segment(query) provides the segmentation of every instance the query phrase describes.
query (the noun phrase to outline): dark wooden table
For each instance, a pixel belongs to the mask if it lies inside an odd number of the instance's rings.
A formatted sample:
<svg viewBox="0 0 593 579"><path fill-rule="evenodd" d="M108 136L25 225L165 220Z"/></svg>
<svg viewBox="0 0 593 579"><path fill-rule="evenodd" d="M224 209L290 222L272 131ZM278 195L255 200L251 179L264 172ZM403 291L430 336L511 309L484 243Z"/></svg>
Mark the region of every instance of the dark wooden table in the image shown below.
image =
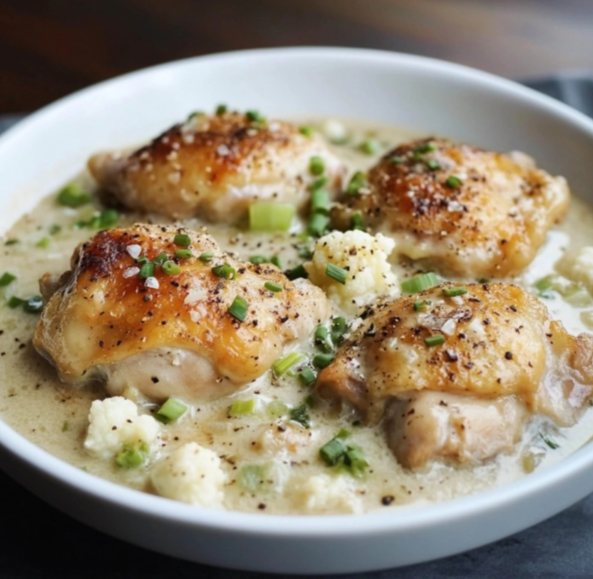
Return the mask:
<svg viewBox="0 0 593 579"><path fill-rule="evenodd" d="M33 110L71 92L104 79L157 63L207 53L248 48L288 45L338 45L368 47L408 52L446 59L469 65L512 78L532 78L568 69L593 70L593 0L0 0L0 113Z"/></svg>

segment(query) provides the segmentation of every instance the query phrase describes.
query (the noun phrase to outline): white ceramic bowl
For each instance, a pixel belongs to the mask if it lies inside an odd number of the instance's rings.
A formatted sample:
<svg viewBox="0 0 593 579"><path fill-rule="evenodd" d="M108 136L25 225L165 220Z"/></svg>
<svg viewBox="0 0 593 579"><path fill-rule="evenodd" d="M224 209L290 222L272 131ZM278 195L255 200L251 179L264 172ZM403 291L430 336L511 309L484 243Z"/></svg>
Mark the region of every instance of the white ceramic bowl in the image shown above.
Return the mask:
<svg viewBox="0 0 593 579"><path fill-rule="evenodd" d="M43 197L80 171L89 155L95 151L144 141L196 109L210 110L221 101L242 109L257 108L270 117L327 116L364 119L409 127L499 150L519 149L533 155L549 172L566 175L575 192L593 201L593 121L556 102L510 82L463 67L424 58L367 50L320 48L302 48L240 52L197 58L151 68L91 87L39 111L0 138L0 232L4 230ZM508 486L438 505L383 511L360 516L282 517L216 511L187 506L120 487L87 474L43 452L0 421L0 466L32 491L74 517L105 532L147 548L194 561L243 569L290 573L345 573L393 567L441 557L494 541L548 518L593 491L593 445L589 445L555 466L530 475Z"/></svg>

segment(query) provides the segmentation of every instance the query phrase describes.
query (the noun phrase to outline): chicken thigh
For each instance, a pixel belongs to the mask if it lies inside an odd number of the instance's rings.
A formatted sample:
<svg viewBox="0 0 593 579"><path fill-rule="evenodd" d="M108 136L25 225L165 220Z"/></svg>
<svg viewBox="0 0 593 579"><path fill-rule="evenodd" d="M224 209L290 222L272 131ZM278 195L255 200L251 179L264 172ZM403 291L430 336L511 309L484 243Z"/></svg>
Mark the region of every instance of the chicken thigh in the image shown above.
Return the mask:
<svg viewBox="0 0 593 579"><path fill-rule="evenodd" d="M56 279L46 275L41 281L42 291L48 300L36 329L33 342L35 348L55 365L64 381L79 383L92 379L104 379L112 396L132 387L148 397L157 399L177 395L196 400L213 399L241 388L264 373L281 356L285 345L314 330L315 326L329 315L329 307L323 292L305 280L289 281L273 264L257 265L240 262L222 251L210 236L175 227L137 224L129 228L101 231L74 252L71 271Z"/></svg>
<svg viewBox="0 0 593 579"><path fill-rule="evenodd" d="M266 121L255 113L224 112L213 116L202 114L192 115L184 124L176 125L147 145L130 154L110 153L97 154L89 160L89 169L103 190L103 197L107 204L115 202L128 208L157 213L178 219L195 216L211 222L237 224L246 219L249 206L255 200L266 200L290 203L300 209L305 207L310 198L307 185L323 176L327 177L326 187L334 196L340 188L343 166L318 133L303 135L296 125L279 121ZM311 167L311 158L317 162Z"/></svg>
<svg viewBox="0 0 593 579"><path fill-rule="evenodd" d="M567 210L570 192L564 178L551 176L537 167L532 159L520 153L500 154L441 139L432 138L401 145L386 155L369 172L367 186L345 200L345 206L337 220L347 222L354 212L361 212L366 225L396 239L396 252L413 260L421 260L426 266L447 274L473 278L498 278L517 274L531 262L545 239L548 229L562 217Z"/></svg>
<svg viewBox="0 0 593 579"><path fill-rule="evenodd" d="M528 413L540 413L564 427L574 424L593 393L593 337L587 334L574 337L567 333L560 322L550 320L547 309L536 297L516 286L505 284L473 284L465 287L446 284L420 293L381 303L365 310L361 324L341 347L334 362L319 374L316 387L322 397L341 400L352 406L372 425L384 418L390 444L401 463L416 466L434 456L448 456L463 460L482 460L512 446Z"/></svg>

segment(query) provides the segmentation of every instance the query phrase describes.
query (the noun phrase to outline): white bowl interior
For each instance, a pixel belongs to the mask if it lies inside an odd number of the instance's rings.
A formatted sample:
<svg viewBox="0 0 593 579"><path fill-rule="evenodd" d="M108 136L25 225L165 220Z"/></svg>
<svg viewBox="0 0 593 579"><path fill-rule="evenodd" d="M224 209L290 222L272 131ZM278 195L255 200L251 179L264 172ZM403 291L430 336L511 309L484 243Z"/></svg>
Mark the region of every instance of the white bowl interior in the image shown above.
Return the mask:
<svg viewBox="0 0 593 579"><path fill-rule="evenodd" d="M4 231L42 198L80 171L91 152L143 142L195 110L211 110L221 101L239 109L256 108L269 117L330 117L362 119L413 128L429 134L444 135L496 150L521 150L531 155L550 172L565 175L576 193L593 201L593 121L562 105L512 83L471 69L428 59L366 50L313 48L248 51L180 61L125 76L85 90L39 111L0 138L0 169L3 185L0 195L0 231ZM509 486L448 503L352 517L276 517L220 512L190 507L125 489L78 471L41 451L0 422L0 465L42 497L81 520L131 542L188 559L237 568L293 573L352 572L402 565L451 554L495 540L550 516L593 491L593 447L584 448L554 467L529 476Z"/></svg>

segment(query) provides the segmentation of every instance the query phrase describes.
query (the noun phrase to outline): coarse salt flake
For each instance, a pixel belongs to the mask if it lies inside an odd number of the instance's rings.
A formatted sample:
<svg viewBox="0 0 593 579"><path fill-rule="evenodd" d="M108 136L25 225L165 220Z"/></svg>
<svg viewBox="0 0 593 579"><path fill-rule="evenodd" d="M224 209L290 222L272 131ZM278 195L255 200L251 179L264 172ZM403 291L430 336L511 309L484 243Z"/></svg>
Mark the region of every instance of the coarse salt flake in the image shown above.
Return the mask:
<svg viewBox="0 0 593 579"><path fill-rule="evenodd" d="M140 273L140 268L136 267L128 267L123 273L123 277L127 279L137 275Z"/></svg>
<svg viewBox="0 0 593 579"><path fill-rule="evenodd" d="M230 151L230 150L227 145L222 144L217 147L217 152L219 156L225 156L229 155Z"/></svg>
<svg viewBox="0 0 593 579"><path fill-rule="evenodd" d="M145 282L145 286L152 289L159 289L160 285L157 279L156 278L151 276L147 278Z"/></svg>
<svg viewBox="0 0 593 579"><path fill-rule="evenodd" d="M453 319L449 319L441 326L441 331L445 334L449 335L453 335L455 331L456 327L456 321Z"/></svg>
<svg viewBox="0 0 593 579"><path fill-rule="evenodd" d="M132 244L134 245L128 245L126 248L127 253L134 259L138 258L141 252L141 246L136 244Z"/></svg>

